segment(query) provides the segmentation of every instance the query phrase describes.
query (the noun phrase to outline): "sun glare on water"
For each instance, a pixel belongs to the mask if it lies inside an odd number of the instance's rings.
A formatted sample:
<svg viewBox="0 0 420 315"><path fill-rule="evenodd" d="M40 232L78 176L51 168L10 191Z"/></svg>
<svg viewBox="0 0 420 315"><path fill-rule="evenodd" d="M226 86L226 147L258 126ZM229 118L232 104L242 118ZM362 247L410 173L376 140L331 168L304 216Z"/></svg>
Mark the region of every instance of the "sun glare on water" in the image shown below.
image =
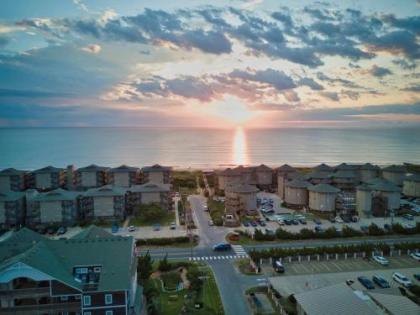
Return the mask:
<svg viewBox="0 0 420 315"><path fill-rule="evenodd" d="M232 151L233 149L233 164L240 165L244 165L248 164L247 144L246 140L246 136L243 128L241 127L236 127L235 132L234 130L233 146Z"/></svg>

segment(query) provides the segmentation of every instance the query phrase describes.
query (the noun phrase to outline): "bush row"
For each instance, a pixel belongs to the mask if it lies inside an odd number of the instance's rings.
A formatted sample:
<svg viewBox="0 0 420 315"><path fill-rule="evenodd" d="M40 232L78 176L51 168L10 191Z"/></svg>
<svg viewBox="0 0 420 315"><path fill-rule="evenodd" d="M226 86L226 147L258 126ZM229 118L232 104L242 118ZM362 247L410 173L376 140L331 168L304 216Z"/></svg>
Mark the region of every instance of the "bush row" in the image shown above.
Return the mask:
<svg viewBox="0 0 420 315"><path fill-rule="evenodd" d="M165 238L158 238L140 239L136 240L136 245L138 246L155 245L159 246L160 245L164 245L183 244L188 243L190 242L190 238L186 236L179 236L181 237Z"/></svg>

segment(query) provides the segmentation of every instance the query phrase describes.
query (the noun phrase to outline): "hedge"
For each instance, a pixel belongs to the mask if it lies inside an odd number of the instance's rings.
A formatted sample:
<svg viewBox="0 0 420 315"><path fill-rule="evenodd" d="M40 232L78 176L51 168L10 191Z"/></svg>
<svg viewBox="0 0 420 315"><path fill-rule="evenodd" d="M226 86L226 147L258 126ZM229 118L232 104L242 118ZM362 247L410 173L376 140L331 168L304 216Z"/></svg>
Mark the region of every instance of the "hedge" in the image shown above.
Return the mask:
<svg viewBox="0 0 420 315"><path fill-rule="evenodd" d="M153 245L165 245L182 244L189 243L191 239L187 236L179 236L181 237L165 238L158 238L140 239L136 240L136 245L138 246Z"/></svg>

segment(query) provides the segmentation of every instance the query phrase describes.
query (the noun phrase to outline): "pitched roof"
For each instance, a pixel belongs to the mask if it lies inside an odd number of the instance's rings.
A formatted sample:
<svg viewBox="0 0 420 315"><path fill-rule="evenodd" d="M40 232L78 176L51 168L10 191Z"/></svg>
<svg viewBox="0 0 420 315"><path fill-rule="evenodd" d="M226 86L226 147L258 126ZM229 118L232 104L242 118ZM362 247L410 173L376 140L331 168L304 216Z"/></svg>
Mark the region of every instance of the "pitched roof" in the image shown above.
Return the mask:
<svg viewBox="0 0 420 315"><path fill-rule="evenodd" d="M334 169L333 168L329 166L324 163L323 163L319 165L318 165L313 168L313 170L320 172L330 172Z"/></svg>
<svg viewBox="0 0 420 315"><path fill-rule="evenodd" d="M344 163L342 163L338 165L335 168L336 170L343 171L356 170L360 167L357 165L350 164Z"/></svg>
<svg viewBox="0 0 420 315"><path fill-rule="evenodd" d="M420 306L419 306L407 297L399 295L387 294L369 292L369 294L377 303L388 311L392 315L404 314L405 315L420 315Z"/></svg>
<svg viewBox="0 0 420 315"><path fill-rule="evenodd" d="M28 239L27 231L21 232L16 232L18 236L12 236L0 243L0 272L13 264L20 262L40 271L68 285L81 291L83 290L84 284L75 280L73 275L74 267L83 266L101 266L101 270L97 291L106 291L129 290L131 283L131 275L133 274L135 266L132 262L132 256L134 241L133 237L109 236L103 232L100 236L95 228L91 228L90 231L80 238L65 240L53 240L45 238L41 236L37 236L32 239Z"/></svg>
<svg viewBox="0 0 420 315"><path fill-rule="evenodd" d="M308 182L300 179L295 179L293 180L285 183L286 188L287 187L296 188L307 188L312 185Z"/></svg>
<svg viewBox="0 0 420 315"><path fill-rule="evenodd" d="M389 166L384 168L381 170L385 172L400 173L406 173L406 167L401 165L391 165Z"/></svg>
<svg viewBox="0 0 420 315"><path fill-rule="evenodd" d="M80 194L81 196L81 192L72 191L68 191L61 188L59 188L54 190L46 192L36 192L36 191L31 195L28 194L28 199L32 200L33 201L56 201L71 200L75 200Z"/></svg>
<svg viewBox="0 0 420 315"><path fill-rule="evenodd" d="M7 191L3 191L1 192L0 193L0 201L4 202L7 201L13 201L18 200L24 197L25 196L25 192Z"/></svg>
<svg viewBox="0 0 420 315"><path fill-rule="evenodd" d="M256 167L256 171L263 172L272 172L272 169L269 167L263 164L260 165Z"/></svg>
<svg viewBox="0 0 420 315"><path fill-rule="evenodd" d="M305 175L305 178L308 179L326 179L330 178L332 174L331 173L327 173L323 171L322 171L315 170Z"/></svg>
<svg viewBox="0 0 420 315"><path fill-rule="evenodd" d="M352 171L348 171L340 170L331 175L331 177L336 178L356 178L356 174Z"/></svg>
<svg viewBox="0 0 420 315"><path fill-rule="evenodd" d="M369 185L365 183L364 183L360 185L355 188L359 191L371 191L373 190L371 186L372 185Z"/></svg>
<svg viewBox="0 0 420 315"><path fill-rule="evenodd" d="M166 192L170 191L170 185L168 184L163 184L145 183L147 184L139 185L134 185L128 188L127 190L131 192Z"/></svg>
<svg viewBox="0 0 420 315"><path fill-rule="evenodd" d="M143 167L141 170L144 172L158 172L171 171L172 167L162 166L158 164L155 164L155 165Z"/></svg>
<svg viewBox="0 0 420 315"><path fill-rule="evenodd" d="M64 169L62 168L57 168L52 166L49 166L33 171L33 173L52 173L64 171Z"/></svg>
<svg viewBox="0 0 420 315"><path fill-rule="evenodd" d="M420 182L420 174L413 174L408 176L403 180L405 181Z"/></svg>
<svg viewBox="0 0 420 315"><path fill-rule="evenodd" d="M238 184L240 185L235 185L229 188L230 191L238 193L255 193L259 191L257 187L252 185L246 184Z"/></svg>
<svg viewBox="0 0 420 315"><path fill-rule="evenodd" d="M372 308L363 300L359 296L355 294L353 290L344 283L341 283L336 285L325 287L318 289L294 295L296 300L308 315L351 315L356 314L371 315L375 315L376 311Z"/></svg>
<svg viewBox="0 0 420 315"><path fill-rule="evenodd" d="M287 164L285 164L277 168L277 171L281 173L288 172L296 172L296 169Z"/></svg>
<svg viewBox="0 0 420 315"><path fill-rule="evenodd" d="M92 164L85 167L79 168L76 170L79 172L92 172L105 171L109 169L108 167L100 166L99 166L95 164Z"/></svg>
<svg viewBox="0 0 420 315"><path fill-rule="evenodd" d="M308 187L308 190L313 192L324 193L336 193L340 192L340 189L337 188L328 184L319 184L312 186Z"/></svg>
<svg viewBox="0 0 420 315"><path fill-rule="evenodd" d="M401 192L401 188L400 188L391 182L387 181L383 182L381 182L371 185L372 189L377 191L390 192Z"/></svg>
<svg viewBox="0 0 420 315"><path fill-rule="evenodd" d="M78 239L87 239L106 238L113 237L115 236L108 232L103 229L98 227L95 225L90 225L90 226L84 229L80 232L73 236L71 239L77 240Z"/></svg>
<svg viewBox="0 0 420 315"><path fill-rule="evenodd" d="M125 165L121 165L121 166L114 168L109 169L109 172L113 173L117 173L122 172L120 173L131 172L138 172L139 170L139 168L137 167L132 167Z"/></svg>
<svg viewBox="0 0 420 315"><path fill-rule="evenodd" d="M90 188L82 195L88 197L92 197L99 196L97 197L104 196L120 196L125 194L126 192L126 188L121 187L112 185L105 185L105 186L94 188Z"/></svg>
<svg viewBox="0 0 420 315"><path fill-rule="evenodd" d="M22 175L26 173L27 173L27 171L14 169L15 168L8 168L0 171L0 176L7 176L18 175Z"/></svg>
<svg viewBox="0 0 420 315"><path fill-rule="evenodd" d="M379 170L379 167L377 165L373 165L370 163L366 163L360 166L360 170Z"/></svg>

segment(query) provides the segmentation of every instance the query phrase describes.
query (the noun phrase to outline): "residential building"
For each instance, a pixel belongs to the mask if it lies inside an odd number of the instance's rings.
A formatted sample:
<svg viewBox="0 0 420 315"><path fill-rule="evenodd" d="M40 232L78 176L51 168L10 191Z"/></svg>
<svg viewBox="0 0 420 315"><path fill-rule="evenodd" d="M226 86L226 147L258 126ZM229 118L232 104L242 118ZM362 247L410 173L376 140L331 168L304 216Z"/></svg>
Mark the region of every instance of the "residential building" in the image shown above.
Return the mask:
<svg viewBox="0 0 420 315"><path fill-rule="evenodd" d="M277 177L277 190L279 195L281 199L285 199L285 183L289 181L296 177L297 171L296 169L286 164L283 165L276 169Z"/></svg>
<svg viewBox="0 0 420 315"><path fill-rule="evenodd" d="M43 168L36 170L32 172L33 180L33 188L44 191L45 190L50 190L59 188L64 187L66 179L65 172L64 168L57 168L52 166L48 166Z"/></svg>
<svg viewBox="0 0 420 315"><path fill-rule="evenodd" d="M382 177L387 180L395 184L395 185L402 186L404 180L406 176L407 171L405 166L397 165L392 165L382 169Z"/></svg>
<svg viewBox="0 0 420 315"><path fill-rule="evenodd" d="M2 229L21 226L20 225L24 224L25 216L25 202L24 198L25 194L24 192L10 191L0 191L0 226Z"/></svg>
<svg viewBox="0 0 420 315"><path fill-rule="evenodd" d="M415 174L408 176L404 179L403 184L403 194L409 197L420 197L420 174Z"/></svg>
<svg viewBox="0 0 420 315"><path fill-rule="evenodd" d="M257 201L256 201L258 189L255 186L246 184L240 184L228 188L225 193L226 195L225 200L226 212L230 214L240 215L241 214L249 215L253 215L257 214Z"/></svg>
<svg viewBox="0 0 420 315"><path fill-rule="evenodd" d="M126 215L126 188L110 185L106 185L101 187L88 189L81 197L80 202L80 213L83 218L90 221L102 220L111 221L124 219Z"/></svg>
<svg viewBox="0 0 420 315"><path fill-rule="evenodd" d="M157 203L164 209L169 210L172 204L170 194L170 184L161 184L147 183L142 185L135 185L128 188L128 197L127 197L129 205L132 211L136 207L143 204Z"/></svg>
<svg viewBox="0 0 420 315"><path fill-rule="evenodd" d="M320 171L319 171L315 169L313 171L305 175L304 178L312 184L314 185L321 184L332 184L332 172Z"/></svg>
<svg viewBox="0 0 420 315"><path fill-rule="evenodd" d="M344 283L337 284L293 295L296 300L297 315L352 315L356 314L371 315L378 315L377 306L369 298L360 291L355 291Z"/></svg>
<svg viewBox="0 0 420 315"><path fill-rule="evenodd" d="M75 173L75 182L77 188L85 189L97 187L101 187L107 183L107 175L108 167L98 166L94 164L81 168L78 168Z"/></svg>
<svg viewBox="0 0 420 315"><path fill-rule="evenodd" d="M158 164L148 167L143 167L141 170L143 178L143 183L150 182L150 183L161 184L170 184L171 182L170 178L172 169L171 168L171 167L162 166Z"/></svg>
<svg viewBox="0 0 420 315"><path fill-rule="evenodd" d="M379 176L379 172L380 168L377 166L370 163L366 163L362 165L361 165L358 170L359 175L359 179L361 182L365 182L371 179L375 178Z"/></svg>
<svg viewBox="0 0 420 315"><path fill-rule="evenodd" d="M330 166L323 163L316 166L311 170L318 173L331 174L334 170L334 168Z"/></svg>
<svg viewBox="0 0 420 315"><path fill-rule="evenodd" d="M59 188L54 190L46 192L39 192L35 190L30 190L26 192L26 224L31 227L46 226L53 224L59 224L68 226L74 225L78 219L78 202L79 192L69 191Z"/></svg>
<svg viewBox="0 0 420 315"><path fill-rule="evenodd" d="M114 236L108 233L96 232L99 228L93 227L70 239L52 240L25 228L15 232L10 236L0 243L0 314L38 315L43 314L73 314L88 315L101 314L105 315L140 314L142 303L142 289L137 283L137 259L135 253L135 242L133 237Z"/></svg>
<svg viewBox="0 0 420 315"><path fill-rule="evenodd" d="M309 193L309 206L310 210L322 212L328 212L330 213L335 211L336 207L336 200L337 196L340 191L341 190L337 188L328 184L319 184L308 187Z"/></svg>
<svg viewBox="0 0 420 315"><path fill-rule="evenodd" d="M342 190L354 190L359 181L356 174L353 170L339 170L337 171L331 175L333 185L338 188Z"/></svg>
<svg viewBox="0 0 420 315"><path fill-rule="evenodd" d="M0 192L5 191L22 191L26 189L25 178L27 172L22 170L17 170L13 168L8 168L0 171Z"/></svg>
<svg viewBox="0 0 420 315"><path fill-rule="evenodd" d="M132 167L125 165L121 165L121 166L114 168L109 169L108 174L108 183L114 185L124 187L129 187L133 185L139 184L140 169L136 167Z"/></svg>
<svg viewBox="0 0 420 315"><path fill-rule="evenodd" d="M263 164L260 165L254 168L256 180L256 184L261 187L268 188L269 186L270 188L273 183L273 170L269 167ZM250 182L245 182L248 183Z"/></svg>
<svg viewBox="0 0 420 315"><path fill-rule="evenodd" d="M308 182L300 179L295 179L291 181L285 183L285 202L288 207L300 209L308 205L308 200L309 196L308 187L312 185Z"/></svg>
<svg viewBox="0 0 420 315"><path fill-rule="evenodd" d="M226 191L227 187L238 185L242 183L242 174L236 169L234 170L230 168L227 168L227 169L217 172L218 184L218 190L224 192Z"/></svg>

